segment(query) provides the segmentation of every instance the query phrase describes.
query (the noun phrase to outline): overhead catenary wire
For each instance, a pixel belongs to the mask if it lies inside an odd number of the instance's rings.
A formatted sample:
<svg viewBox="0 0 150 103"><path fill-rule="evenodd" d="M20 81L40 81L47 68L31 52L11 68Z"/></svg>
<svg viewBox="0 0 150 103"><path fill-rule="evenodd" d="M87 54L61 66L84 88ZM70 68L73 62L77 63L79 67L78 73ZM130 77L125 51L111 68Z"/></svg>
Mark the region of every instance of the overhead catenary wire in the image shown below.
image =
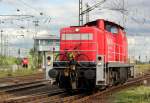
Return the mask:
<svg viewBox="0 0 150 103"><path fill-rule="evenodd" d="M128 25L126 25L127 19L129 19L133 21L135 24L136 22L137 27L139 25L142 25L146 23L147 19L146 20L145 15L142 20L139 20L138 16L137 15L137 10L135 11L136 13L135 15L137 16L131 16L130 12L132 11L130 10L129 9L129 8L126 3L128 2L126 1L125 3L125 0L115 0L112 2L108 2L111 4L107 5L100 6L99 10L105 10L103 9L114 11L120 12L122 15L122 21L123 19L122 24L125 28L126 30ZM141 54L143 53L138 53L142 51L137 50L137 43L134 44L133 57L140 55L141 56L142 56ZM143 48L142 50L144 50L143 46L144 48L146 45L144 42L142 49ZM135 36L132 37L136 40L134 41L137 42L136 38L135 37ZM147 58L145 55L146 60L147 62ZM134 34L140 34L138 33L140 32L136 33ZM140 16L141 18L141 15Z"/></svg>
<svg viewBox="0 0 150 103"><path fill-rule="evenodd" d="M23 0L17 0L27 7L31 9L40 14L42 13L38 11L40 10L35 9L33 6L32 6L27 3Z"/></svg>
<svg viewBox="0 0 150 103"><path fill-rule="evenodd" d="M84 24L83 23L84 19L83 21L84 17L82 17L86 14L89 15L89 11L90 12L97 8L102 4L107 1L105 0L101 0L103 1L95 2L97 3L91 6L87 5L89 6L85 9L87 10L83 10L83 0L79 0L79 26ZM88 17L90 16L86 16ZM88 19L90 18L86 18Z"/></svg>

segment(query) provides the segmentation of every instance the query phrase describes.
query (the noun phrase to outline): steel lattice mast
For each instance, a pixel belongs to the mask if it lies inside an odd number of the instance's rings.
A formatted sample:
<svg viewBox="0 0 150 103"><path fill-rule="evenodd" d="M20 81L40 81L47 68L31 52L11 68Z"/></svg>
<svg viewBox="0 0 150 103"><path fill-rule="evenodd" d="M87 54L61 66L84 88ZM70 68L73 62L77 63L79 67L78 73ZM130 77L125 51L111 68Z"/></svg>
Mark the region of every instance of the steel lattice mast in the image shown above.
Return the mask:
<svg viewBox="0 0 150 103"><path fill-rule="evenodd" d="M90 5L86 4L86 10L83 11L83 0L79 0L79 26L83 25L83 20L84 22L83 17L86 13L86 18L88 22L89 20L89 12L95 10L93 9L97 8L107 0L104 0L97 3L92 6L88 6Z"/></svg>
<svg viewBox="0 0 150 103"><path fill-rule="evenodd" d="M83 8L83 0L79 0L79 26L83 25L83 14L82 16Z"/></svg>

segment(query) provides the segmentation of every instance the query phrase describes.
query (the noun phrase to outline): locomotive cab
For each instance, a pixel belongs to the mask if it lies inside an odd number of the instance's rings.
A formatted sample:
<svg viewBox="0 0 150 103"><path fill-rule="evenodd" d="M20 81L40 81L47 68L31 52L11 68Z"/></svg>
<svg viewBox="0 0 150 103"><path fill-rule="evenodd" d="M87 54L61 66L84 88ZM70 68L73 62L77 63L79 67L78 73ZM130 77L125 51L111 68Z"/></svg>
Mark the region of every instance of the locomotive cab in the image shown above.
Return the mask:
<svg viewBox="0 0 150 103"><path fill-rule="evenodd" d="M91 22L90 22L82 26L73 26L64 28L60 30L60 53L56 56L54 61L53 68L49 73L50 74L49 76L55 79L59 86L66 89L82 89L91 90L97 87L101 87L109 85L112 85L121 81L124 81L128 79L131 75L131 70L130 72L131 65L127 64L127 41L125 33L122 27L112 22L106 21L102 19L101 19Z"/></svg>

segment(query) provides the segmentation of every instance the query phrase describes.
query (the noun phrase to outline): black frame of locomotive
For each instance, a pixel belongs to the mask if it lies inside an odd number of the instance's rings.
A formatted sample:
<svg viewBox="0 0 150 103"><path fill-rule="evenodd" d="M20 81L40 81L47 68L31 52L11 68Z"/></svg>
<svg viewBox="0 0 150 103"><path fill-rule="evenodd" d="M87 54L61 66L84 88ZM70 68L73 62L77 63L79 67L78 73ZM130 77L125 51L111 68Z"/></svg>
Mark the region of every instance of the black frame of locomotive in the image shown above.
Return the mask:
<svg viewBox="0 0 150 103"><path fill-rule="evenodd" d="M52 78L56 78L56 84L60 85L59 86L59 87L64 88L68 90L73 90L77 89L84 90L92 90L96 88L101 88L109 86L115 85L126 82L128 78L133 78L134 76L134 66L130 64L125 64L117 62L113 63L105 63L103 64L104 70L104 75L105 81L100 81L103 85L96 86L96 67L97 63L95 62L78 62L72 57L67 56L72 52L67 52L67 49L66 52L59 54L56 55L55 60L56 60L60 57L58 56L64 56L65 59L66 57L66 61L58 61L54 61L53 65L53 69L49 71L49 76L50 74ZM101 60L103 60L100 55L96 58L101 61ZM88 58L88 56L84 54L78 54L77 57L81 55L83 55ZM112 75L115 75L111 78L113 79L110 79ZM130 69L133 68L133 70Z"/></svg>

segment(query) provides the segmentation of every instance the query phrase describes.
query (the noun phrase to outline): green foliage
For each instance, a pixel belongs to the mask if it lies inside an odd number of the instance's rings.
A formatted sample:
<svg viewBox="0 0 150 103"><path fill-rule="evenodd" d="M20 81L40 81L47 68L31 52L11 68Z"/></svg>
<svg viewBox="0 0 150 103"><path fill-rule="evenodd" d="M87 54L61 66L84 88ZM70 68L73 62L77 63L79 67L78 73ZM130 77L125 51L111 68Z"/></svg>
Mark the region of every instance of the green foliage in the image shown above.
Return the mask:
<svg viewBox="0 0 150 103"><path fill-rule="evenodd" d="M37 55L39 54L33 50L35 49L31 49L29 53L29 64L30 68L36 69L40 66L38 65L42 63L42 56L41 55Z"/></svg>
<svg viewBox="0 0 150 103"><path fill-rule="evenodd" d="M15 76L29 75L37 72L38 63L42 61L42 59L39 55L38 57L38 53L34 52L34 51L32 48L28 57L29 61L28 69L26 68L22 68L21 63L22 59L20 58L11 57L1 56L0 54L0 77ZM18 67L15 67L16 66ZM16 69L18 70L15 70Z"/></svg>
<svg viewBox="0 0 150 103"><path fill-rule="evenodd" d="M150 87L142 86L134 88L129 88L131 89L121 91L113 95L111 98L114 100L113 103L150 103Z"/></svg>
<svg viewBox="0 0 150 103"><path fill-rule="evenodd" d="M21 65L22 58L21 60L21 58L17 58L15 61L15 64L20 65Z"/></svg>
<svg viewBox="0 0 150 103"><path fill-rule="evenodd" d="M12 57L0 56L0 66L11 65L16 64L16 59L18 58Z"/></svg>

